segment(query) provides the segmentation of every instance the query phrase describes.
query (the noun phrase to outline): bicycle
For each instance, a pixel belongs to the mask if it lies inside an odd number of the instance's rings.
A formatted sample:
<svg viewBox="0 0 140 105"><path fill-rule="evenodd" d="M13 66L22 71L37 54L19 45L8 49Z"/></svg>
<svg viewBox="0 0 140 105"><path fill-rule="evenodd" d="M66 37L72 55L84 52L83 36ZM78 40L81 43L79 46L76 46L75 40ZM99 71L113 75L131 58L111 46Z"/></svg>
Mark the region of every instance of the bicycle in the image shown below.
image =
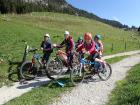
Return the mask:
<svg viewBox="0 0 140 105"><path fill-rule="evenodd" d="M61 73L61 75L63 78L65 74L66 77L65 72L68 70L64 68L68 68L69 66L70 69L70 74L69 72L71 82L73 83L73 79L71 78L74 78L75 75L71 75L76 73L74 72L80 70L80 66L79 59L78 55L74 52L73 53L73 59L74 57L72 64L72 68L70 67L68 63L67 56L65 52L59 49L61 48L54 46L55 50L56 48L56 53L54 59L53 57L52 61L55 61L55 59L58 59L59 63L60 61L63 67L63 69ZM79 78L78 80L79 82L83 79L81 79L80 76L77 77ZM49 65L47 66L52 65L53 66L51 62L47 64ZM82 74L81 77L83 77Z"/></svg>
<svg viewBox="0 0 140 105"><path fill-rule="evenodd" d="M62 69L62 64L61 66L60 62L56 61L51 62L52 65L53 63L53 66L48 65L50 66L47 65L50 64L50 59L48 64L46 61L45 63L41 61L42 59L41 55L38 52L37 54L38 49L36 49L30 48L29 50L28 48L28 53L31 52L33 53L32 60L33 61L25 61L21 66L20 70L20 74L23 79L29 80L33 79L37 77L44 76L46 75L49 79L53 80L60 84L62 86L64 85L56 80L58 79L56 78L59 78L59 74L61 73ZM40 76L39 74L40 70L42 74ZM57 68L57 71L54 71L56 70L52 68Z"/></svg>
<svg viewBox="0 0 140 105"><path fill-rule="evenodd" d="M90 61L84 58L80 58L79 60L80 64L80 68L81 69L77 70L74 71L78 73L76 74L74 73L70 75L76 75L78 79L79 76L81 78L80 81L78 81L74 78L71 78L74 85L78 85L79 83L83 83L82 82L90 77L94 76L96 74L98 75L100 79L104 81L108 80L111 76L112 72L112 69L109 63L106 63L106 65L101 64L98 62L93 61L93 62Z"/></svg>

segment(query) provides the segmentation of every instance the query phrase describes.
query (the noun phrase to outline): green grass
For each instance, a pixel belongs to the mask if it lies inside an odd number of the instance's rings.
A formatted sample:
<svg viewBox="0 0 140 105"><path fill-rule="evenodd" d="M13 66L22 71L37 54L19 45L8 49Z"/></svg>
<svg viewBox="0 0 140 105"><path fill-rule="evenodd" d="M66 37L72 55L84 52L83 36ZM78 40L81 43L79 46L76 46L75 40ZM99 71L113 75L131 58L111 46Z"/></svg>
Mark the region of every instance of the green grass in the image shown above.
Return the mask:
<svg viewBox="0 0 140 105"><path fill-rule="evenodd" d="M126 54L125 56L121 56L108 59L106 59L106 62L110 63L110 64L121 61L122 59L123 61L123 59L128 57Z"/></svg>
<svg viewBox="0 0 140 105"><path fill-rule="evenodd" d="M116 87L112 92L110 96L110 99L108 103L106 104L109 105L140 105L140 64L139 64L135 66L128 72L128 73L127 77L125 79L118 82L117 81L117 85Z"/></svg>
<svg viewBox="0 0 140 105"><path fill-rule="evenodd" d="M104 55L111 54L126 51L140 49L139 43L140 37L133 32L129 31L125 31L121 29L115 28L103 23L92 20L86 18L80 17L64 14L55 13L47 12L42 12L38 13L34 13L21 15L14 15L10 14L4 15L0 15L0 58L4 59L4 63L0 64L0 78L0 88L3 84L8 83L10 82L7 80L8 72L7 72L9 67L7 59L11 59L13 61L21 61L23 52L24 50L24 40L28 42L32 47L39 47L44 35L46 32L50 34L51 34L52 41L55 43L59 43L61 42L63 38L63 34L65 30L69 30L72 35L76 41L78 37L84 33L85 32L90 32L94 35L98 33L103 35L102 39L104 44L105 49L104 53L106 54ZM124 44L126 40L127 44L127 48L125 51L125 44ZM113 52L112 50L111 52L112 45L113 42L114 48ZM133 35L135 37L130 37Z"/></svg>
<svg viewBox="0 0 140 105"><path fill-rule="evenodd" d="M64 86L66 87L62 88L59 86L58 85L58 84L51 82L48 84L32 90L30 92L26 93L19 97L12 100L5 104L6 105L48 105L55 100L58 100L61 94L63 94L67 91L71 91L73 89L73 85L71 83L69 78L65 78L63 79L59 79L62 81L67 84ZM121 56L123 57L118 57L112 58L107 60L107 62L112 63L118 62L119 61L129 56Z"/></svg>

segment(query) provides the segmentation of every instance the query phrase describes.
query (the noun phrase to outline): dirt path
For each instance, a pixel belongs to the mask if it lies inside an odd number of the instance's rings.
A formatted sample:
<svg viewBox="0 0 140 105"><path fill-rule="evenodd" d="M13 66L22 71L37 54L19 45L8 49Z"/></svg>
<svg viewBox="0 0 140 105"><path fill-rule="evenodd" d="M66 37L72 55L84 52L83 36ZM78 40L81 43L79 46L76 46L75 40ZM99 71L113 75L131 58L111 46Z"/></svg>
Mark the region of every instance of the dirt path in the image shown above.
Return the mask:
<svg viewBox="0 0 140 105"><path fill-rule="evenodd" d="M93 99L101 100L98 102L104 102L104 101L107 96L106 96L109 92L104 96L102 97L105 97L101 99L99 98L103 96L99 94L105 90L98 88L98 86L101 87L105 85L106 86L108 86L104 89L110 90L114 87L110 86L110 85L114 84L117 79L119 80L121 78L116 78L118 74L119 73L120 73L120 77L122 77L122 79L125 75L125 71L129 70L131 68L129 67L124 67L126 63L126 66L134 65L140 61L140 56L135 56L130 58L129 58L123 61L122 60L122 64L119 63L112 65L113 69L113 73L112 77L109 81L105 82L89 83L89 85L86 85L84 84L79 87L76 87L70 94L62 96L62 101L58 102L58 105L64 104L65 105L80 105L80 102L83 105L83 100L88 101L89 104L84 104L85 105L93 105L93 103L96 103ZM23 94L27 92L36 87L38 87L42 85L47 83L49 79L45 78L38 78L38 79L31 81L27 84L23 85L20 85L19 82L12 84L14 85L9 87L5 86L1 88L0 89L0 105L1 105L9 101L10 100L22 95ZM140 53L140 51L132 51L130 52L122 53L109 56L104 57L104 59L109 58L115 57L120 55L120 56L129 54L130 55L137 54L135 53ZM120 69L115 69L118 67L120 67ZM89 89L91 89L91 91L86 91ZM84 94L87 94L87 96L84 96ZM54 105L57 105L55 102ZM83 95L80 93L84 93ZM76 98L77 100L77 101L75 100ZM71 104L68 103L72 102L71 103ZM130 63L128 62L131 61ZM124 66L120 66L123 65L124 65ZM74 96L76 97L71 97ZM132 61L133 59L133 63ZM125 70L122 70L123 69ZM113 82L110 82L111 81ZM76 92L78 93L75 93ZM93 94L90 94L91 93Z"/></svg>
<svg viewBox="0 0 140 105"><path fill-rule="evenodd" d="M90 82L87 84L82 84L74 89L70 92L66 93L67 94L62 95L58 102L55 102L51 104L54 105L104 105L108 100L108 96L113 88L115 87L115 82L119 80L121 80L126 76L126 72L131 69L131 67L135 65L140 62L140 53L139 55L135 55L125 59L117 63L113 64L112 65L113 72L111 78L107 81Z"/></svg>

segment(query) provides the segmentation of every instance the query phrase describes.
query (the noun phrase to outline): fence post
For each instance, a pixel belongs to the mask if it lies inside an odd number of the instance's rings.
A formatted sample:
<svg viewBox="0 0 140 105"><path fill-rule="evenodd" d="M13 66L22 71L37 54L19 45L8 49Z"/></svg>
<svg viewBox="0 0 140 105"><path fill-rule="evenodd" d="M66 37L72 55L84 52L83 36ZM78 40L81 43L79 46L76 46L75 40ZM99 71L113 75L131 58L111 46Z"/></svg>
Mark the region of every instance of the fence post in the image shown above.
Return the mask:
<svg viewBox="0 0 140 105"><path fill-rule="evenodd" d="M139 49L140 47L140 41L138 41Z"/></svg>
<svg viewBox="0 0 140 105"><path fill-rule="evenodd" d="M114 49L114 44L112 42L111 51L111 53Z"/></svg>
<svg viewBox="0 0 140 105"><path fill-rule="evenodd" d="M125 51L127 48L127 44L125 40Z"/></svg>

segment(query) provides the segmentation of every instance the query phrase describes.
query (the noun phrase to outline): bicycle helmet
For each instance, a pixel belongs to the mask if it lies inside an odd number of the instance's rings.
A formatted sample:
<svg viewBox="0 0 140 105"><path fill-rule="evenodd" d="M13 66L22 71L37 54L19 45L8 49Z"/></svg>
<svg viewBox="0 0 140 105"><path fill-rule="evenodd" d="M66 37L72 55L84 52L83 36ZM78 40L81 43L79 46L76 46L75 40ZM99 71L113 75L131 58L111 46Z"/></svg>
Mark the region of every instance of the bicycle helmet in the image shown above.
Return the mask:
<svg viewBox="0 0 140 105"><path fill-rule="evenodd" d="M84 34L84 40L92 40L92 34L88 32Z"/></svg>
<svg viewBox="0 0 140 105"><path fill-rule="evenodd" d="M94 39L97 38L97 39L101 39L101 35L97 34L98 35L95 35Z"/></svg>
<svg viewBox="0 0 140 105"><path fill-rule="evenodd" d="M50 35L46 33L44 36L45 37L51 38L50 37Z"/></svg>
<svg viewBox="0 0 140 105"><path fill-rule="evenodd" d="M65 31L64 35L70 35L69 31Z"/></svg>
<svg viewBox="0 0 140 105"><path fill-rule="evenodd" d="M83 40L83 37L79 37L78 40Z"/></svg>

